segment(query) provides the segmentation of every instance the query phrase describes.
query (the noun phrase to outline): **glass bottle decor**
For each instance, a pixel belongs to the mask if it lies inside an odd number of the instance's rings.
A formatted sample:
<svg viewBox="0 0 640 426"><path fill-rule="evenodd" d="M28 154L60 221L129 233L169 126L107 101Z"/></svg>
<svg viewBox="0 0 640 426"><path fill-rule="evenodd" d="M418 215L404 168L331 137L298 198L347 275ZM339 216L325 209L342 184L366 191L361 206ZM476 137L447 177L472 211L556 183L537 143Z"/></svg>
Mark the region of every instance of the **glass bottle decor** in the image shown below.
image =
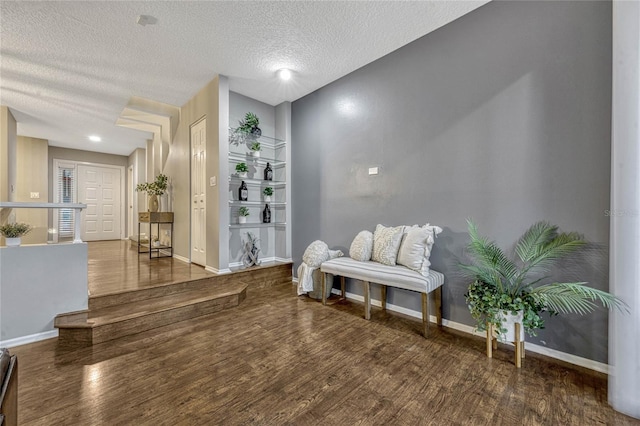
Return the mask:
<svg viewBox="0 0 640 426"><path fill-rule="evenodd" d="M271 213L269 205L270 204L266 204L265 208L263 212L263 223L271 223Z"/></svg>
<svg viewBox="0 0 640 426"><path fill-rule="evenodd" d="M242 201L247 201L248 199L248 189L246 184L243 180L239 188L239 200Z"/></svg>
<svg viewBox="0 0 640 426"><path fill-rule="evenodd" d="M267 181L272 181L273 179L273 171L271 167L269 162L268 161L264 171L264 180Z"/></svg>

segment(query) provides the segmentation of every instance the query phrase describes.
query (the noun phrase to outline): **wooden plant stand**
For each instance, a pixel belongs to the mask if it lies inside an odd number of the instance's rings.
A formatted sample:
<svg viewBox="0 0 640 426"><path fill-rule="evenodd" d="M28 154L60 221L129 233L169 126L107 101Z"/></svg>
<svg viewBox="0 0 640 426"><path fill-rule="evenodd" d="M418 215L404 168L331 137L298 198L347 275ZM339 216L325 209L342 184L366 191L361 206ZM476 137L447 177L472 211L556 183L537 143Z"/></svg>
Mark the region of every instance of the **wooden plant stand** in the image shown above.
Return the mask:
<svg viewBox="0 0 640 426"><path fill-rule="evenodd" d="M520 341L520 331L522 326L519 322L514 324L515 330L515 341L511 343L513 343L515 347L515 351L514 360L516 368L521 368L521 360L525 358L524 341ZM487 357L492 358L492 351L497 349L497 339L494 335L494 328L493 324L487 323L486 326L486 345Z"/></svg>

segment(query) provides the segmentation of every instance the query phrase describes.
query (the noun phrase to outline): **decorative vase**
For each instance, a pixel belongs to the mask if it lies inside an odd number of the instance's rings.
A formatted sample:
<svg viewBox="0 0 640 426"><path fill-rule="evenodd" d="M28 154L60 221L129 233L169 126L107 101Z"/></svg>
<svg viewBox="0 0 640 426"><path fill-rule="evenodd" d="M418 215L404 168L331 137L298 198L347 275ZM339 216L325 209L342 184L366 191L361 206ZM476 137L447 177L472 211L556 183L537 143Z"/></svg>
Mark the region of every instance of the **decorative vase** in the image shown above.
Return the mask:
<svg viewBox="0 0 640 426"><path fill-rule="evenodd" d="M519 342L525 342L524 327L522 326L523 322L523 313L524 312L520 311L515 315L508 311L501 311L501 318L502 324L501 328L506 328L506 334L498 333L498 339L502 342L515 342L515 324L518 323L520 324L520 337Z"/></svg>
<svg viewBox="0 0 640 426"><path fill-rule="evenodd" d="M265 194L264 199L265 203L270 203L271 201L271 196L266 196Z"/></svg>
<svg viewBox="0 0 640 426"><path fill-rule="evenodd" d="M17 247L21 245L21 237L17 237L11 238L7 237L5 238L6 246L9 247Z"/></svg>
<svg viewBox="0 0 640 426"><path fill-rule="evenodd" d="M154 247L159 247L160 245L160 241L154 241L153 244Z"/></svg>
<svg viewBox="0 0 640 426"><path fill-rule="evenodd" d="M238 172L239 179L240 178L247 178L248 173L246 172Z"/></svg>
<svg viewBox="0 0 640 426"><path fill-rule="evenodd" d="M239 216L239 224L244 224L248 221L247 220L246 216Z"/></svg>
<svg viewBox="0 0 640 426"><path fill-rule="evenodd" d="M260 156L260 151L251 151L251 153L252 157L257 158L261 157Z"/></svg>
<svg viewBox="0 0 640 426"><path fill-rule="evenodd" d="M258 127L253 127L251 131L251 133L253 136L260 137L262 133L260 128Z"/></svg>
<svg viewBox="0 0 640 426"><path fill-rule="evenodd" d="M158 196L156 195L150 195L149 197L148 208L149 212L158 212L159 210L159 205Z"/></svg>

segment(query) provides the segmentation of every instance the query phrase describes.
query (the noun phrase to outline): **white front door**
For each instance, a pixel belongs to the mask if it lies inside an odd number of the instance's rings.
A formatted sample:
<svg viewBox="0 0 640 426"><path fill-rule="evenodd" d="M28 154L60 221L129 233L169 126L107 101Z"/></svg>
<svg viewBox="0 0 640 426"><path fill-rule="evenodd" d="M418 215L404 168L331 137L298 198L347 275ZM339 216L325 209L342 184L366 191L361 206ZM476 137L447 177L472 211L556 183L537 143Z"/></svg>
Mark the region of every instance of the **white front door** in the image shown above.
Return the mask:
<svg viewBox="0 0 640 426"><path fill-rule="evenodd" d="M78 165L78 188L79 202L87 204L87 208L83 211L82 230L82 239L86 241L107 240L121 239L121 169L114 168L84 165Z"/></svg>
<svg viewBox="0 0 640 426"><path fill-rule="evenodd" d="M191 199L192 212L191 217L191 262L205 266L206 262L206 169L206 118L202 120L191 126L191 190L192 194Z"/></svg>

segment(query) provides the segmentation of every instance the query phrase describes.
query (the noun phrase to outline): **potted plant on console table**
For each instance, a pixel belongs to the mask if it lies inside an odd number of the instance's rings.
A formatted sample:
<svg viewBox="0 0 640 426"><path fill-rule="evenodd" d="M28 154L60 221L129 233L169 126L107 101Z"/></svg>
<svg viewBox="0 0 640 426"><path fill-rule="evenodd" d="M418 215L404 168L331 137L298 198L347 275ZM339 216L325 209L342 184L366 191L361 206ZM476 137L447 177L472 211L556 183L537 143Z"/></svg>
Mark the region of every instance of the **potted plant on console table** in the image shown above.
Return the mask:
<svg viewBox="0 0 640 426"><path fill-rule="evenodd" d="M136 186L136 191L146 192L149 198L148 208L149 212L159 212L159 203L158 196L162 195L166 192L167 188L167 183L168 179L166 175L160 173L155 179L155 181L150 183L141 183Z"/></svg>
<svg viewBox="0 0 640 426"><path fill-rule="evenodd" d="M508 258L496 243L479 235L475 224L469 219L468 228L470 239L468 251L472 259L470 264L458 265L472 281L465 296L472 317L476 320L478 329L487 331L487 356L491 357L491 350L497 343L493 333L494 329L502 341L514 342L516 347L516 367L523 355L524 329L531 335L536 335L536 330L545 327L540 314L546 310L552 315L568 313L585 314L594 311L597 301L607 308L614 308L628 312L628 307L624 302L607 292L586 286L587 282L542 283L550 278L545 275L557 261L574 253L585 245L586 241L577 233L558 233L558 227L545 222L539 222L531 226L519 239L515 248L517 259Z"/></svg>

